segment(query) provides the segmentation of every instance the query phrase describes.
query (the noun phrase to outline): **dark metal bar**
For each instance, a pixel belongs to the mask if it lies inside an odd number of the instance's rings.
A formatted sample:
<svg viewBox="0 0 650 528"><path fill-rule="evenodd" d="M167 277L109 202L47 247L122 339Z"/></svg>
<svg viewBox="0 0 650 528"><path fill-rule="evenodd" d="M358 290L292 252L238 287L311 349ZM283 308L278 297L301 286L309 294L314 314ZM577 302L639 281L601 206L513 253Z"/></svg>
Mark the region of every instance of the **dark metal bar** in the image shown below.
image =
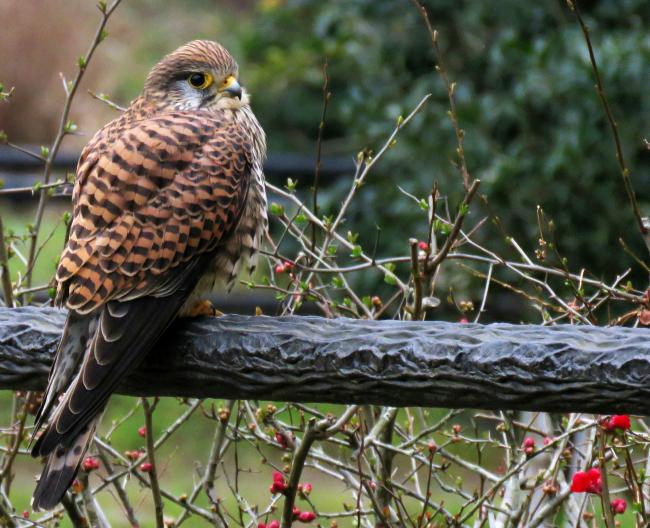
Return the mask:
<svg viewBox="0 0 650 528"><path fill-rule="evenodd" d="M650 330L614 327L453 324L441 322L372 321L295 316L278 318L230 315L222 317L178 321L144 362L120 387L119 392L132 395L188 396L292 401L525 410L558 412L623 413L647 414L650 404ZM47 308L0 309L0 389L42 390L45 385L49 365L63 325L65 312Z"/></svg>

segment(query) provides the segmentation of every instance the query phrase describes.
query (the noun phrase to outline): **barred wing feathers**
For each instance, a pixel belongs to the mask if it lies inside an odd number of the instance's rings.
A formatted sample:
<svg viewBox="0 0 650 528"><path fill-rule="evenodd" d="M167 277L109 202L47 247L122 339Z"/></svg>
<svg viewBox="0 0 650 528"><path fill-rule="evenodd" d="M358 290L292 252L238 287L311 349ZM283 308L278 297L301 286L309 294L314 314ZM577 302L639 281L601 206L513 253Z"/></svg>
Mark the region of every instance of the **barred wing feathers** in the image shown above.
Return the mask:
<svg viewBox="0 0 650 528"><path fill-rule="evenodd" d="M96 418L122 378L135 368L176 315L215 256L219 243L235 229L244 209L253 167L250 139L242 128L218 113L174 112L140 120L121 118L101 130L84 151L78 169L71 234L57 270L57 303L71 310L39 416L39 424L50 420L32 448L33 456L50 456L34 495L33 508L51 508L59 501L74 477L93 432Z"/></svg>

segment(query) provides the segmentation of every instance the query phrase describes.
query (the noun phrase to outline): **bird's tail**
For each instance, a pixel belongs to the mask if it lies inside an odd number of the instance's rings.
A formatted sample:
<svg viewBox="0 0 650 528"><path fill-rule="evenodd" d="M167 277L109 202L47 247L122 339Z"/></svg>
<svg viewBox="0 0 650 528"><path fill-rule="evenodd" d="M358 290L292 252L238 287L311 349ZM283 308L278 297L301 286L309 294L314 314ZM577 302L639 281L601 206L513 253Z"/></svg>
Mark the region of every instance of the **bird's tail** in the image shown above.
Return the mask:
<svg viewBox="0 0 650 528"><path fill-rule="evenodd" d="M61 444L50 454L38 482L32 498L32 507L34 511L49 510L55 507L60 501L73 481L93 436L98 417L87 426L70 442L65 445Z"/></svg>

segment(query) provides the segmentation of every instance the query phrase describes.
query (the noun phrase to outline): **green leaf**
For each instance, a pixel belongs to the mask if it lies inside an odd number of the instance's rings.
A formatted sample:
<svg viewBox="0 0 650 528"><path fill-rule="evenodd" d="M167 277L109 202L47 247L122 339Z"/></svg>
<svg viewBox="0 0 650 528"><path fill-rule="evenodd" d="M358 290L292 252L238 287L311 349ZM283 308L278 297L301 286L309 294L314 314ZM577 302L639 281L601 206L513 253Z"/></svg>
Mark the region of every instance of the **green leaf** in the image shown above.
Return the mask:
<svg viewBox="0 0 650 528"><path fill-rule="evenodd" d="M46 146L41 146L40 149L40 153L41 157L46 158L49 156L50 149Z"/></svg>
<svg viewBox="0 0 650 528"><path fill-rule="evenodd" d="M68 120L65 125L64 129L65 133L73 133L77 130L77 126L72 120Z"/></svg>
<svg viewBox="0 0 650 528"><path fill-rule="evenodd" d="M444 235L448 235L451 231L451 227L449 224L438 219L437 218L434 222L433 226L435 231Z"/></svg>
<svg viewBox="0 0 650 528"><path fill-rule="evenodd" d="M78 65L81 70L83 70L85 69L87 65L87 61L85 57L79 57L78 60Z"/></svg>
<svg viewBox="0 0 650 528"><path fill-rule="evenodd" d="M334 219L334 217L330 215L324 215L322 218L322 222L324 226L326 229L332 226Z"/></svg>
<svg viewBox="0 0 650 528"><path fill-rule="evenodd" d="M350 243L354 244L356 243L359 236L359 234L358 233L354 233L350 231L348 231L347 234L347 239Z"/></svg>
<svg viewBox="0 0 650 528"><path fill-rule="evenodd" d="M391 285L395 285L397 284L397 280L395 276L391 273L385 273L384 278L384 282L387 284Z"/></svg>
<svg viewBox="0 0 650 528"><path fill-rule="evenodd" d="M340 277L336 276L332 278L331 283L335 288L342 288L344 287L344 283L342 279Z"/></svg>
<svg viewBox="0 0 650 528"><path fill-rule="evenodd" d="M15 88L16 87L13 87L7 92L4 91L4 86L1 82L0 85L0 101L4 101L8 99L13 95Z"/></svg>
<svg viewBox="0 0 650 528"><path fill-rule="evenodd" d="M352 249L350 256L353 258L358 258L362 256L363 252L362 247L359 245L355 245Z"/></svg>
<svg viewBox="0 0 650 528"><path fill-rule="evenodd" d="M294 221L296 222L294 223L301 225L306 223L307 222L307 218L306 215L301 213L296 216Z"/></svg>
<svg viewBox="0 0 650 528"><path fill-rule="evenodd" d="M335 244L330 244L327 249L327 255L330 256L335 256L337 252L338 248L339 247Z"/></svg>
<svg viewBox="0 0 650 528"><path fill-rule="evenodd" d="M272 202L269 207L269 210L272 215L277 216L283 216L284 214L284 208L282 205L275 202Z"/></svg>
<svg viewBox="0 0 650 528"><path fill-rule="evenodd" d="M291 192L295 191L297 186L297 180L294 181L292 178L287 178L287 182L285 186L285 188Z"/></svg>

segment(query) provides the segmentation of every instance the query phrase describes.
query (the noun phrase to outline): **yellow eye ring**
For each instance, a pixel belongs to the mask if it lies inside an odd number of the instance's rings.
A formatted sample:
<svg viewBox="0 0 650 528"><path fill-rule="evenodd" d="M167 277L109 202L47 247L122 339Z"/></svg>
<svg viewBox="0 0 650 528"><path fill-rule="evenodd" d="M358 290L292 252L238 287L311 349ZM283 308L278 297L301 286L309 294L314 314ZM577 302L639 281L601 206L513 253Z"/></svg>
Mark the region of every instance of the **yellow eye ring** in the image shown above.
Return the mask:
<svg viewBox="0 0 650 528"><path fill-rule="evenodd" d="M207 73L199 72L191 73L187 79L187 81L192 87L197 89L204 90L208 88L213 82L213 78L211 74Z"/></svg>

